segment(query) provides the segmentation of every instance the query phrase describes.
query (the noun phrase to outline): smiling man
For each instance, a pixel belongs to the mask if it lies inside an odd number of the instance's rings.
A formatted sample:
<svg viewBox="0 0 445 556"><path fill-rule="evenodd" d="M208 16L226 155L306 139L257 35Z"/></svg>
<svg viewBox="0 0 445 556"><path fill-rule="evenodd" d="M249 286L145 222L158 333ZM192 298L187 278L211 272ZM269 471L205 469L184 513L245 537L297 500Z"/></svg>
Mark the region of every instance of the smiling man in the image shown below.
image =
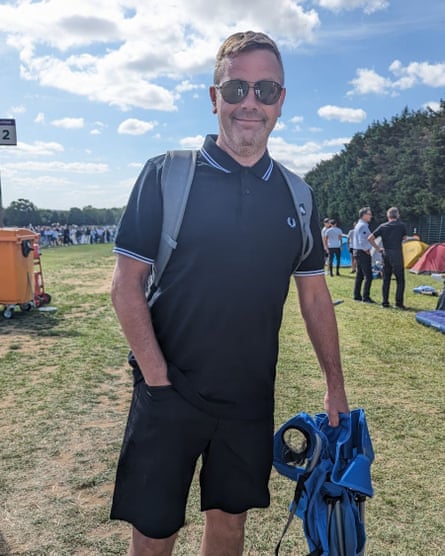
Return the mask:
<svg viewBox="0 0 445 556"><path fill-rule="evenodd" d="M171 555L179 529L184 525L189 487L200 459L201 510L205 512L205 526L201 548L201 556L239 556L243 553L244 525L248 509L270 505L268 484L272 461L274 386L282 312L292 275L296 279L302 315L326 380L324 404L332 426L338 425L338 413L348 411L340 359L336 319L324 275L324 255L317 211L314 207L310 224L314 245L302 263L303 237L295 205L282 172L267 151L267 140L281 112L285 96L283 64L275 43L266 35L250 31L229 36L218 52L210 98L219 122L218 136L208 135L198 154L193 181L177 244L162 277L154 303L147 304L146 284L157 255L162 223L161 177L165 156L150 159L139 176L120 224L114 250L117 256L112 288L113 304L131 349L130 361L134 376L134 393L118 466L111 518L126 520L134 526L129 556Z"/></svg>

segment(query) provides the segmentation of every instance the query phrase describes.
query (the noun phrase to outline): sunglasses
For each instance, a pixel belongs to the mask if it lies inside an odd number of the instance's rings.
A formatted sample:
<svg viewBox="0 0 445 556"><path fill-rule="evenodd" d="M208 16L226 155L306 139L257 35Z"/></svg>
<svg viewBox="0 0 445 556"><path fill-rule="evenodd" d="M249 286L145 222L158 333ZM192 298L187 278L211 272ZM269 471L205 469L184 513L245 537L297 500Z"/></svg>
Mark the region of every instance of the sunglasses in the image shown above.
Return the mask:
<svg viewBox="0 0 445 556"><path fill-rule="evenodd" d="M252 84L246 81L238 79L227 81L218 86L214 87L220 91L224 101L230 104L237 104L247 97L249 89L253 88L257 100L266 105L273 105L279 100L283 87L278 83L274 81L264 80L259 81Z"/></svg>

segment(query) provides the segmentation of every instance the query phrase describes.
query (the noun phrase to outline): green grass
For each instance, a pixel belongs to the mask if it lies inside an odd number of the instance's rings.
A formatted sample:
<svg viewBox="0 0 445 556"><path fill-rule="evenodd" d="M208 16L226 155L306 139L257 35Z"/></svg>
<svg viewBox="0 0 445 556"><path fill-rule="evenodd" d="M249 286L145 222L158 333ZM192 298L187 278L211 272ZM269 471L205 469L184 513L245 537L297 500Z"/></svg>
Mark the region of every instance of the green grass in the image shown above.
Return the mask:
<svg viewBox="0 0 445 556"><path fill-rule="evenodd" d="M110 245L44 249L42 260L45 287L58 311L18 313L10 320L0 320L0 555L125 555L129 536L128 525L107 520L116 464L131 393L131 382L126 363L127 348L111 306L108 292L114 260ZM444 411L444 375L445 335L415 322L415 311L434 308L438 298L413 294L412 288L423 283L439 288L440 284L427 276L407 275L406 304L412 309L405 312L352 302L353 277L346 268L341 277L327 278L333 298L345 301L336 307L350 407L365 407L376 456L372 469L375 497L367 503L367 530L369 538L367 555L442 555L445 542L443 510L445 506ZM321 411L324 385L300 317L294 288L292 284L284 315L277 379L276 426L301 410L311 413ZM245 554L271 555L286 520L287 507L295 485L273 471L271 481L272 504L269 509L249 513ZM189 556L197 554L202 526L197 481L193 483L186 526L181 532L175 554ZM306 545L297 518L284 540L281 555L306 554ZM381 280L373 282L372 296L380 301Z"/></svg>

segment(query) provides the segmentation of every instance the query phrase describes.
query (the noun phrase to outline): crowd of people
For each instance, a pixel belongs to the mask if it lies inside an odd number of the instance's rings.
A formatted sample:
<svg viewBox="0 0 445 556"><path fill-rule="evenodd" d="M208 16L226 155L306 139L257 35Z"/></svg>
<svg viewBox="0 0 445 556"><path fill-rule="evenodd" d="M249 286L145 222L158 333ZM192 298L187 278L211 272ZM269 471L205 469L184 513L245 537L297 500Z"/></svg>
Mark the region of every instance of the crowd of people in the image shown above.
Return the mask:
<svg viewBox="0 0 445 556"><path fill-rule="evenodd" d="M381 307L387 308L391 307L389 299L391 279L394 274L396 282L395 307L405 310L404 297L405 282L402 243L407 239L407 229L405 224L400 221L400 215L397 207L390 207L386 213L387 221L381 224L372 233L369 226L373 216L371 207L362 207L358 213L358 219L347 234L347 244L351 257L351 272L356 274L353 289L353 300L372 304L376 303L371 297L371 287L374 275L372 248L381 257L382 265L378 274L383 278ZM333 268L335 259L336 275L340 275L340 263L343 232L338 226L335 219L325 218L323 222L322 237L328 269L330 276L334 276Z"/></svg>
<svg viewBox="0 0 445 556"><path fill-rule="evenodd" d="M83 226L54 224L50 226L35 226L29 225L28 228L39 234L39 243L40 247L53 247L86 244L110 243L114 242L116 231L116 226Z"/></svg>

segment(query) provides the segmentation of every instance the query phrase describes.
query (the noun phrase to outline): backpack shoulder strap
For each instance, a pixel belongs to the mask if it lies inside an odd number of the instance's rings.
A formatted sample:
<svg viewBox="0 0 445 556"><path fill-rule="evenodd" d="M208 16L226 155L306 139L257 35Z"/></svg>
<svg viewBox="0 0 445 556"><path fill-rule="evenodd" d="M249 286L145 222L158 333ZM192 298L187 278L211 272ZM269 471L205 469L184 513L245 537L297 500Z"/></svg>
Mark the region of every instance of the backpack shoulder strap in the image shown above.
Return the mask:
<svg viewBox="0 0 445 556"><path fill-rule="evenodd" d="M177 150L166 153L161 179L161 189L163 204L163 215L161 236L158 251L154 265L154 277L153 284L156 288L159 284L172 252L176 248L178 235L180 230L195 171L197 150Z"/></svg>
<svg viewBox="0 0 445 556"><path fill-rule="evenodd" d="M312 189L307 183L294 173L290 171L283 165L277 161L275 162L282 173L288 186L293 199L297 214L299 218L302 237L302 249L299 261L298 260L297 268L311 252L314 242L311 230L310 224L312 213L313 204L312 195Z"/></svg>

